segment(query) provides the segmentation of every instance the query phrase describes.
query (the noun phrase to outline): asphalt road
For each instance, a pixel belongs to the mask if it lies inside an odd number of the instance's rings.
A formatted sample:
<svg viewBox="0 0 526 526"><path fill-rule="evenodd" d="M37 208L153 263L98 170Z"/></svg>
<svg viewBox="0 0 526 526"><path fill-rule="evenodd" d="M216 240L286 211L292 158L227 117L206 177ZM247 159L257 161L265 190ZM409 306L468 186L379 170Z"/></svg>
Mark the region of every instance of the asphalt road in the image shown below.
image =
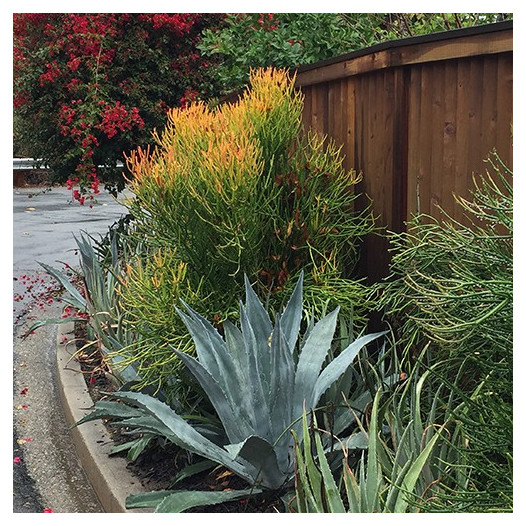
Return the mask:
<svg viewBox="0 0 526 526"><path fill-rule="evenodd" d="M13 293L16 299L14 303L14 320L25 314L29 302L34 301L50 284L42 274L42 267L36 262L40 262L62 270L65 264L72 266L78 265L75 237L83 231L93 235L104 234L109 226L126 213L126 209L109 194L101 192L92 208L71 201L71 191L64 188L54 188L49 191L44 188L18 188L13 190L13 266L14 278ZM118 200L124 200L123 195Z"/></svg>
<svg viewBox="0 0 526 526"><path fill-rule="evenodd" d="M89 513L102 511L77 459L62 412L56 384L56 363L54 353L56 346L56 327L48 326L38 330L35 334L22 341L20 336L36 318L57 317L61 308L47 294L55 286L36 261L60 268L65 264L75 267L78 263L74 236L84 231L92 235L104 234L107 228L126 213L126 208L107 194L101 194L92 208L71 202L71 191L64 188L54 188L49 191L42 188L14 188L13 193L13 439L13 513L41 513L45 510L68 513Z"/></svg>

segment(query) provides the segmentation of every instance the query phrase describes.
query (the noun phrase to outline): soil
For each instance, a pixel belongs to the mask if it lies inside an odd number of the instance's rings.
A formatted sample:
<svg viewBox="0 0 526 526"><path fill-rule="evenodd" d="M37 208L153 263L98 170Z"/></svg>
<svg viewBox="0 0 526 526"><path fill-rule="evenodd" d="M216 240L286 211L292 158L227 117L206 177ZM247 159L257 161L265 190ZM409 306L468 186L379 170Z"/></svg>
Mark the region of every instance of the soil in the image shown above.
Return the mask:
<svg viewBox="0 0 526 526"><path fill-rule="evenodd" d="M127 468L138 478L142 485L149 488L186 490L219 491L245 489L249 489L245 481L221 467L214 470L189 477L180 482L175 487L172 483L179 470L188 465L187 454L172 443L162 444L153 440L135 461L128 461ZM187 513L273 513L285 511L285 505L275 491L256 495L248 499L204 507L197 507L187 511ZM116 391L116 387L105 370L100 352L96 350L85 351L77 357L83 371L88 390L94 402L101 399L104 393ZM109 433L117 446L131 439L120 430L111 426L105 422ZM84 329L81 323L77 323L75 336L78 342L77 346L82 348ZM126 452L116 454L126 459Z"/></svg>

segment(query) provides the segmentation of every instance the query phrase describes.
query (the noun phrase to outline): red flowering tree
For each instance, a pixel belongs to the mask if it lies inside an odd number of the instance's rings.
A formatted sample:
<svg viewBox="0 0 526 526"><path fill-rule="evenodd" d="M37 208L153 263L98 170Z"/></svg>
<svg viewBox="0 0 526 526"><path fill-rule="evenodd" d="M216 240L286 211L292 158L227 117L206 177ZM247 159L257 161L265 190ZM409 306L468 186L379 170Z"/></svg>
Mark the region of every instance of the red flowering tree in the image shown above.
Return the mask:
<svg viewBox="0 0 526 526"><path fill-rule="evenodd" d="M110 14L14 14L14 79L15 151L40 160L50 168L57 182L66 183L73 191L73 197L82 204L99 192L101 182L111 191L123 188L123 153L149 142L153 128L163 128L166 110L198 98L209 98L216 94L212 60L202 58L197 46L203 29L217 27L223 17L219 14Z"/></svg>

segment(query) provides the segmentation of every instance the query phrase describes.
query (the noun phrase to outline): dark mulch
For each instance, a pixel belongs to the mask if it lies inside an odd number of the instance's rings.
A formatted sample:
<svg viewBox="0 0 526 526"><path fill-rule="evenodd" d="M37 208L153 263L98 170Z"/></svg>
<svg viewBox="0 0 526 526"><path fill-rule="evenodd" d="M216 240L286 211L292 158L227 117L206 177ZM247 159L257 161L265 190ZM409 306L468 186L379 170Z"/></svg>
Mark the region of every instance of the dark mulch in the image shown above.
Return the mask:
<svg viewBox="0 0 526 526"><path fill-rule="evenodd" d="M152 441L142 454L133 462L129 461L127 467L139 480L143 487L151 489L165 489L215 491L223 491L243 489L247 489L247 484L240 478L221 467L210 472L206 472L186 478L172 487L172 483L179 470L188 465L188 455L178 447L171 443L162 444L158 441ZM190 513L272 513L285 511L285 506L277 494L271 492L256 495L248 499L204 507L199 507L186 511ZM100 353L96 350L91 351L87 350L77 357L82 368L88 389L94 402L100 399L107 392L113 392L115 388L104 368ZM120 430L112 427L106 422L107 428L116 445L131 439ZM76 330L77 346L81 347L84 334L83 324L77 323ZM126 452L116 454L126 458Z"/></svg>

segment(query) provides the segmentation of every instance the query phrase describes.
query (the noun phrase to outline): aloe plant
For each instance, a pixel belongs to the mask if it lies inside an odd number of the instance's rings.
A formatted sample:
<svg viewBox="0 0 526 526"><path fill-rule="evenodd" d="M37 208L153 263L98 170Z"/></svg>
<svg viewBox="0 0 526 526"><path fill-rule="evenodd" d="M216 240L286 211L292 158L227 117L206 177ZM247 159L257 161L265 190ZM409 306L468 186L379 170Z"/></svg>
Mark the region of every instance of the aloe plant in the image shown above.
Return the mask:
<svg viewBox="0 0 526 526"><path fill-rule="evenodd" d="M295 435L297 454L297 464L295 505L298 512L361 513L390 512L400 513L408 511L411 502L419 498L416 492L419 482L425 479L425 471L429 469L441 433L442 427L426 442L424 433L419 437L423 443L413 447L411 440L418 427L411 420L404 429L394 455L381 437L380 427L382 419L379 405L382 392L379 390L374 398L369 428L367 434L369 444L366 455L364 451L356 470L351 469L348 462L348 446L342 445L344 456L342 463L341 479L345 489L344 498L329 466L314 414L313 417L314 431L307 424L307 413L303 414L303 427L301 437ZM299 446L303 441L303 449ZM409 452L408 458L403 457Z"/></svg>
<svg viewBox="0 0 526 526"><path fill-rule="evenodd" d="M164 436L179 446L225 466L252 485L270 489L278 489L291 484L294 473L293 449L294 443L290 430L299 430L304 409L316 408L321 397L344 373L362 348L385 333L379 333L363 336L352 342L324 367L331 345L337 322L338 308L317 322L311 324L301 339L300 330L303 309L301 276L284 311L276 317L274 324L246 278L246 303L240 305L240 328L229 322L224 324L224 337L206 320L185 304L186 312L178 311L192 336L196 349L196 359L174 349L210 399L224 430L224 442L211 440L161 401L142 393L118 392L111 394L108 400L97 402L93 412L84 417L78 424L100 418L117 418L115 425Z"/></svg>

